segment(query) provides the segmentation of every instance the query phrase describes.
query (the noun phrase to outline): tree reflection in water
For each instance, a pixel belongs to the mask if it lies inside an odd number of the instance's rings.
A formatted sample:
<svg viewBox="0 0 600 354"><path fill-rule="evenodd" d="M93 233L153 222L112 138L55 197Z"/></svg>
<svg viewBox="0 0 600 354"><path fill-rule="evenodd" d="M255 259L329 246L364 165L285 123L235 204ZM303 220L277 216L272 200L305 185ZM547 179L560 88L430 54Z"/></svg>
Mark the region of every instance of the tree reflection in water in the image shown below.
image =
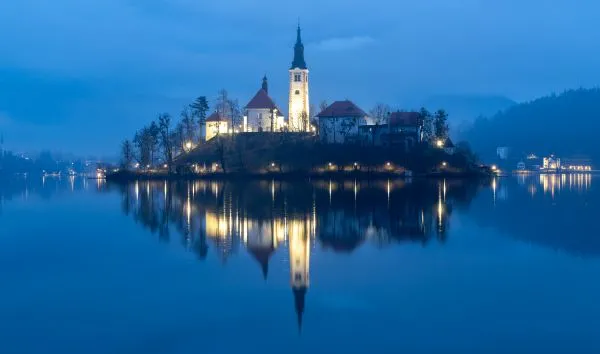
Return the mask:
<svg viewBox="0 0 600 354"><path fill-rule="evenodd" d="M362 181L353 180L339 181L290 182L262 180L240 183L213 181L170 182L164 181L140 181L130 184L116 185L122 196L122 211L163 241L170 241L172 231L179 235L182 245L196 254L200 260L205 260L211 247L221 261L225 262L241 249L246 249L259 264L264 278L268 276L269 260L277 250L284 249L289 253L291 286L294 294L299 327L301 326L305 295L309 286L310 256L312 247L318 246L337 252L352 252L367 242L382 248L396 243L415 242L426 246L433 238L444 243L454 207L466 207L479 189L478 183L456 180L421 180L413 182L404 180Z"/></svg>

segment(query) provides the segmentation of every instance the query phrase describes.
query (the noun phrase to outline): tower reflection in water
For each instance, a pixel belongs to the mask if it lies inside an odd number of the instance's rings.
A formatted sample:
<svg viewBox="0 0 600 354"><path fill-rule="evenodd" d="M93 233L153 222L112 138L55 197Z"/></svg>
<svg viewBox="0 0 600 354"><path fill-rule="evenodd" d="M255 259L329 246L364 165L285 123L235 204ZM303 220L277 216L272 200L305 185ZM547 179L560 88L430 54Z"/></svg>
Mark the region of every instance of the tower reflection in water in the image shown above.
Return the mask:
<svg viewBox="0 0 600 354"><path fill-rule="evenodd" d="M282 248L289 257L289 274L299 329L301 328L307 292L310 285L310 271L311 251L316 247L335 252L351 252L367 243L377 247L386 247L395 243L414 242L425 245L432 239L444 242L453 206L466 206L477 192L479 184L456 181L422 181L413 183L405 181L386 181L364 182L352 180L348 181L284 182L278 181L258 181L243 183L229 183L209 181L181 182L137 182L127 185L110 185L121 190L122 210L164 241L170 240L173 231L180 235L183 246L192 251L202 260L207 259L209 248L214 247L214 253L224 263L241 249L245 249L259 263L264 279L268 277L270 259Z"/></svg>

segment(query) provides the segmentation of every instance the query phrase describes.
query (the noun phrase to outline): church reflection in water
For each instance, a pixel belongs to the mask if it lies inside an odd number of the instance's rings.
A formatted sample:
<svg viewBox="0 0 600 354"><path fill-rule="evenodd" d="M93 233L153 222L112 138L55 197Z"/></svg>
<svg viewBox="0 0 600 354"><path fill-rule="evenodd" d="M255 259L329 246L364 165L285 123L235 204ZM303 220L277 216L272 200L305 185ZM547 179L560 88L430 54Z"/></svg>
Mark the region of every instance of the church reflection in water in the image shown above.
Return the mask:
<svg viewBox="0 0 600 354"><path fill-rule="evenodd" d="M396 243L414 242L425 245L433 239L444 243L453 208L468 205L481 186L477 184L458 181L425 180L417 182L403 181L332 181L322 180L311 182L256 181L241 183L206 181L182 182L153 182L141 181L126 185L108 185L109 189L119 188L122 196L122 211L165 241L171 238L173 231L180 237L184 247L195 252L201 260L207 259L210 247L222 262L244 248L259 263L264 279L268 276L270 259L277 252L284 251L289 257L289 273L299 328L301 328L306 296L310 283L310 271L311 251L318 247L335 252L351 252L369 242L375 247L384 247Z"/></svg>

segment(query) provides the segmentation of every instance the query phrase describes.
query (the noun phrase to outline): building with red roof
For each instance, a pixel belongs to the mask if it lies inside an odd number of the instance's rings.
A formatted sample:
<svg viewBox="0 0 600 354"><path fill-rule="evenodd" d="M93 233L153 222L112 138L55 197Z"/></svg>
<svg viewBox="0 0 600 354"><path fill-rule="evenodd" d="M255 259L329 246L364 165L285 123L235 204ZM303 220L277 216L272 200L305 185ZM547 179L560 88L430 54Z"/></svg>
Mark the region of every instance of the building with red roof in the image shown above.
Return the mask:
<svg viewBox="0 0 600 354"><path fill-rule="evenodd" d="M368 125L360 127L361 135L364 141L377 146L392 146L399 147L406 151L409 151L422 141L423 131L423 124L420 112L405 112L397 111L389 114L385 122L378 125Z"/></svg>
<svg viewBox="0 0 600 354"><path fill-rule="evenodd" d="M317 115L319 123L319 134L322 142L331 144L336 143L342 144L357 141L360 137L360 131L358 127L372 124L372 119L364 111L351 101L346 100L334 102Z"/></svg>
<svg viewBox="0 0 600 354"><path fill-rule="evenodd" d="M264 131L269 132L280 131L284 129L285 125L284 117L281 111L269 95L268 92L268 83L266 75L263 79L262 85L253 98L248 103L245 107L245 114L243 119L242 128L243 132L260 132Z"/></svg>

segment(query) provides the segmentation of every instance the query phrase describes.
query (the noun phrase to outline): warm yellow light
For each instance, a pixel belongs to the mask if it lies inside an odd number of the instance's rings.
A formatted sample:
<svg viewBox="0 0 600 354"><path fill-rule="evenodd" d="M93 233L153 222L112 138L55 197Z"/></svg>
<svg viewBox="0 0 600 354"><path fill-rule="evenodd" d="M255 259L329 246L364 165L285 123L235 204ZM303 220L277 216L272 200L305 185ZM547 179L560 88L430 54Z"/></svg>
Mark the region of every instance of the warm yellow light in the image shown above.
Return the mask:
<svg viewBox="0 0 600 354"><path fill-rule="evenodd" d="M445 167L447 166L447 162L442 162L442 166Z"/></svg>
<svg viewBox="0 0 600 354"><path fill-rule="evenodd" d="M185 145L185 146L188 151L191 150L192 146L192 142L191 141L187 141Z"/></svg>
<svg viewBox="0 0 600 354"><path fill-rule="evenodd" d="M496 171L498 169L496 165L492 165L491 168L492 171Z"/></svg>
<svg viewBox="0 0 600 354"><path fill-rule="evenodd" d="M388 161L386 164L387 167L390 167L391 165L390 161L389 163Z"/></svg>
<svg viewBox="0 0 600 354"><path fill-rule="evenodd" d="M271 164L271 167L275 167L275 163L273 161Z"/></svg>
<svg viewBox="0 0 600 354"><path fill-rule="evenodd" d="M438 139L436 142L436 146L439 148L442 148L444 145L444 141L442 139Z"/></svg>

